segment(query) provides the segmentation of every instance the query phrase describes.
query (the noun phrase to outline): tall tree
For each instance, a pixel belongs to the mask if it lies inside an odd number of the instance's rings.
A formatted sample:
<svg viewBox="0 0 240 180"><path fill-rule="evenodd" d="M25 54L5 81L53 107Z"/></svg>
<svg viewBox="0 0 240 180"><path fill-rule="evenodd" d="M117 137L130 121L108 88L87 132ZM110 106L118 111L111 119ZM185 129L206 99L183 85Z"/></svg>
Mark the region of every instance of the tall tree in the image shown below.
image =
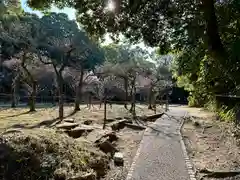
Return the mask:
<svg viewBox="0 0 240 180"><path fill-rule="evenodd" d="M92 59L94 48L97 50L90 41L83 31L80 31L75 21L70 21L65 14L60 14L52 13L42 17L39 24L42 28L42 38L39 42L38 47L39 56L44 58L40 58L44 64L51 64L56 74L59 94L59 118L63 120L63 72L66 67L79 68L82 76L83 68L90 68L94 67L94 65L99 63L103 60L103 56L97 56L100 58L96 58L95 53ZM76 95L79 96L78 90ZM83 82L80 80L81 84ZM79 106L79 100L78 102Z"/></svg>

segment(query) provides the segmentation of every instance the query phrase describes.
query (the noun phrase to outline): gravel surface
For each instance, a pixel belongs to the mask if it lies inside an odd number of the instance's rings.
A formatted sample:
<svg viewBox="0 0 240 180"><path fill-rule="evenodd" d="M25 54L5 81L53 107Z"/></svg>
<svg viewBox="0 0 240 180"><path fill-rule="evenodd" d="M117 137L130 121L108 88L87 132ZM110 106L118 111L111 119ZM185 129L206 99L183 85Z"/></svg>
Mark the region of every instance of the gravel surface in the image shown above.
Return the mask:
<svg viewBox="0 0 240 180"><path fill-rule="evenodd" d="M150 128L148 128L143 137L143 143L140 150L140 154L136 161L136 165L129 180L189 180L189 176L187 171L183 154L180 142L180 138L177 132L179 128L180 124L180 119L184 116L185 112L184 110L179 110L175 108L171 108L171 110L167 113L169 116L165 115L161 118L156 121Z"/></svg>

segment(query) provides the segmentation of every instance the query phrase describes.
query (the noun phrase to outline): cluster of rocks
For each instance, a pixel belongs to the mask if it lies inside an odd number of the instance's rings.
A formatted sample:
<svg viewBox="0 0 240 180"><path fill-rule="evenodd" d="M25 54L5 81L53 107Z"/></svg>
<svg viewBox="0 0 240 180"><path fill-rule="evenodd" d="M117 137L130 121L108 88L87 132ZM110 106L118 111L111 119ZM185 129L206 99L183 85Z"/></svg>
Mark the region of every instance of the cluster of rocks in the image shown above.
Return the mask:
<svg viewBox="0 0 240 180"><path fill-rule="evenodd" d="M92 122L91 120L84 121L84 123L82 124L77 123L72 119L65 119L62 123L57 125L56 127L66 133L71 137L74 138L78 138L82 136L85 136L90 135L89 139L102 151L107 154L108 154L113 158L115 165L122 166L124 162L122 153L120 153L116 146L116 142L118 139L116 132L112 130L103 130L101 127L92 125L91 126ZM93 130L97 130L96 129L98 130L92 134L90 134ZM122 120L118 123L121 124Z"/></svg>
<svg viewBox="0 0 240 180"><path fill-rule="evenodd" d="M97 125L93 125L93 123L90 119L85 121L81 124L75 122L74 119L65 119L62 123L57 125L57 128L62 130L66 133L71 137L74 138L87 137L87 140L89 140L97 147L102 151L107 154L112 158L113 158L115 165L120 166L118 165L122 166L124 162L123 154L117 149L116 141L119 139L116 133L120 130L126 127L136 130L143 130L147 127L142 124L137 123L130 118L128 117L117 117L119 118L111 119L107 119L106 122L108 124L108 128L103 130L101 126ZM137 117L138 120L143 122L150 121L155 121L156 119L161 117L164 113L159 113L161 114L150 115L152 116L147 116Z"/></svg>

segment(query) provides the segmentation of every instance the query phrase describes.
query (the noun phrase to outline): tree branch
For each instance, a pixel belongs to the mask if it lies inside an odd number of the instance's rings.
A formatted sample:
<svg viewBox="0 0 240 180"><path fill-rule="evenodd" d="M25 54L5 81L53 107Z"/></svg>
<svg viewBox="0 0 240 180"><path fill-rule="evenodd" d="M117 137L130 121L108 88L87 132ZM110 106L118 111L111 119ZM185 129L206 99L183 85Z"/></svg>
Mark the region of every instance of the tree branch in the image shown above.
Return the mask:
<svg viewBox="0 0 240 180"><path fill-rule="evenodd" d="M43 61L42 57L38 52L37 54L39 59L43 64L48 65L52 65L54 63L52 62L47 62Z"/></svg>

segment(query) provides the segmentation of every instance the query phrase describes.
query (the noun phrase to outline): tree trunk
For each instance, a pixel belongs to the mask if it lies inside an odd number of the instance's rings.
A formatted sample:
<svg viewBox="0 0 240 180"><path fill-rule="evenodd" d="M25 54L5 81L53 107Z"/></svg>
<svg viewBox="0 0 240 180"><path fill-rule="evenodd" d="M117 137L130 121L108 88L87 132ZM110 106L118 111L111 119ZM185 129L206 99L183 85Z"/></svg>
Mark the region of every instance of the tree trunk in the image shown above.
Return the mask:
<svg viewBox="0 0 240 180"><path fill-rule="evenodd" d="M124 79L124 83L125 95L125 100L126 102L124 104L124 108L127 109L128 95L128 79Z"/></svg>
<svg viewBox="0 0 240 180"><path fill-rule="evenodd" d="M57 79L58 77L58 87L59 103L59 119L62 121L64 117L64 107L63 92L63 80L61 72L59 73Z"/></svg>
<svg viewBox="0 0 240 180"><path fill-rule="evenodd" d="M100 99L99 108L100 110L102 106L102 99Z"/></svg>
<svg viewBox="0 0 240 180"><path fill-rule="evenodd" d="M168 93L166 93L166 102L165 111L167 112L169 110L168 105Z"/></svg>
<svg viewBox="0 0 240 180"><path fill-rule="evenodd" d="M105 129L106 125L106 121L107 117L106 113L107 109L106 106L107 102L106 101L106 97L104 97L104 118L103 129Z"/></svg>
<svg viewBox="0 0 240 180"><path fill-rule="evenodd" d="M135 78L132 80L131 87L132 85L131 90L131 106L130 111L132 114L134 119L136 117L135 104L136 103L135 100L136 102L135 97L136 93L135 80L136 80Z"/></svg>
<svg viewBox="0 0 240 180"><path fill-rule="evenodd" d="M148 109L153 109L152 104L152 97L153 95L152 88L153 90L152 85L150 85L148 96Z"/></svg>
<svg viewBox="0 0 240 180"><path fill-rule="evenodd" d="M19 87L20 76L21 75L17 74L14 79L12 83L12 88L11 92L12 90L11 95L11 107L14 108L16 107L16 102L17 94Z"/></svg>
<svg viewBox="0 0 240 180"><path fill-rule="evenodd" d="M32 91L30 95L29 104L30 110L28 111L32 112L36 111L35 105L36 95L36 81L33 81L32 84Z"/></svg>
<svg viewBox="0 0 240 180"><path fill-rule="evenodd" d="M11 108L15 108L16 106L16 98L15 87L12 86L11 91Z"/></svg>
<svg viewBox="0 0 240 180"><path fill-rule="evenodd" d="M224 59L226 56L226 52L221 40L218 27L216 15L215 13L214 0L202 0L204 16L206 23L206 30L208 41L207 43L208 45L209 50L213 57L218 59Z"/></svg>
<svg viewBox="0 0 240 180"><path fill-rule="evenodd" d="M132 98L132 104L133 110L132 111L133 119L136 119L136 101L135 97L136 91L135 83L134 82L133 93L133 98L132 96L133 100Z"/></svg>
<svg viewBox="0 0 240 180"><path fill-rule="evenodd" d="M81 68L80 79L76 90L76 94L75 105L74 111L80 111L80 103L82 99L82 92L83 78L84 73L83 68Z"/></svg>
<svg viewBox="0 0 240 180"><path fill-rule="evenodd" d="M130 98L131 96L131 106L129 112L131 113L133 109L132 98L133 100L133 88L131 83Z"/></svg>

